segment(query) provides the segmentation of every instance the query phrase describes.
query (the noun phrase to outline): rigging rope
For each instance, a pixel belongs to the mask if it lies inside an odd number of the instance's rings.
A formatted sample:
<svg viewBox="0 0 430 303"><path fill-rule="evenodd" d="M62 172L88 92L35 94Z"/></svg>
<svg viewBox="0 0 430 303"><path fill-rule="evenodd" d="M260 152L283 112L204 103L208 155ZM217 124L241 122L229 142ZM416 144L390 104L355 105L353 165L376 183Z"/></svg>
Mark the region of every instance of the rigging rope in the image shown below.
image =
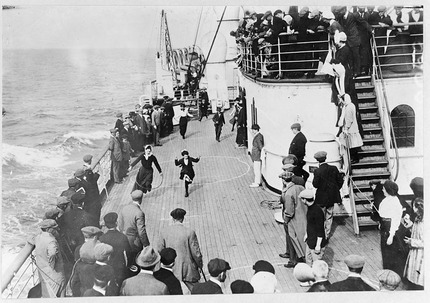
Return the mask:
<svg viewBox="0 0 430 303"><path fill-rule="evenodd" d="M203 11L203 7L202 6L199 19L197 28L194 41L193 45L193 49L191 54L194 53L196 44L196 42L199 30L201 22L202 15ZM192 59L191 61L191 56L189 56L189 63L187 71L187 74L190 70L191 65Z"/></svg>

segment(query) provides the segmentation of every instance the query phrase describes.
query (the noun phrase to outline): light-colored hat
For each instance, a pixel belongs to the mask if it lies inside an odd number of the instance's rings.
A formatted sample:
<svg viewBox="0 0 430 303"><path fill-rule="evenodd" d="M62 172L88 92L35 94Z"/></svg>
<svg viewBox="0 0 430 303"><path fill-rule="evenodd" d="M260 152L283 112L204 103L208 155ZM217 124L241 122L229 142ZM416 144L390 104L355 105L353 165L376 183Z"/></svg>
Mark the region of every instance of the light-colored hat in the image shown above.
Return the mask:
<svg viewBox="0 0 430 303"><path fill-rule="evenodd" d="M340 32L338 36L339 41L346 42L347 40L347 36L345 32Z"/></svg>
<svg viewBox="0 0 430 303"><path fill-rule="evenodd" d="M294 268L293 273L294 277L300 282L306 282L314 280L314 277L312 269L308 264L299 262Z"/></svg>
<svg viewBox="0 0 430 303"><path fill-rule="evenodd" d="M153 247L150 245L148 246L143 248L143 249L136 257L136 263L138 266L146 268L151 267L155 265L160 261L161 257L158 252L155 251Z"/></svg>
<svg viewBox="0 0 430 303"><path fill-rule="evenodd" d="M319 151L315 153L314 156L315 159L318 160L326 159L327 155L327 152L325 151Z"/></svg>
<svg viewBox="0 0 430 303"><path fill-rule="evenodd" d="M140 190L134 190L131 194L131 198L135 201L140 200L143 196L143 192Z"/></svg>
<svg viewBox="0 0 430 303"><path fill-rule="evenodd" d="M39 227L42 229L58 227L58 226L55 220L51 219L47 219L43 220L43 221L39 223Z"/></svg>
<svg viewBox="0 0 430 303"><path fill-rule="evenodd" d="M314 194L312 190L310 189L305 189L299 193L299 197L301 198L308 199L314 199Z"/></svg>
<svg viewBox="0 0 430 303"><path fill-rule="evenodd" d="M381 270L377 272L377 276L379 281L383 284L393 289L397 288L401 281L401 277L395 272L391 270L385 269L386 270Z"/></svg>
<svg viewBox="0 0 430 303"><path fill-rule="evenodd" d="M348 255L345 259L344 261L349 268L355 268L355 269L363 267L365 263L365 259L361 256L357 255Z"/></svg>
<svg viewBox="0 0 430 303"><path fill-rule="evenodd" d="M90 162L92 160L93 156L89 154L88 154L84 156L83 159L84 162Z"/></svg>
<svg viewBox="0 0 430 303"><path fill-rule="evenodd" d="M70 201L67 197L63 196L61 196L57 198L57 206L68 204Z"/></svg>
<svg viewBox="0 0 430 303"><path fill-rule="evenodd" d="M110 255L111 255L113 251L113 247L110 245L103 243L98 243L94 248L94 254L97 261L102 261L107 260Z"/></svg>
<svg viewBox="0 0 430 303"><path fill-rule="evenodd" d="M83 232L84 237L89 238L94 236L98 234L103 234L103 233L98 227L92 226L88 226L81 228L81 230L82 234Z"/></svg>
<svg viewBox="0 0 430 303"><path fill-rule="evenodd" d="M74 176L79 178L84 176L85 174L85 173L84 169L80 168L79 170L78 168L74 174Z"/></svg>

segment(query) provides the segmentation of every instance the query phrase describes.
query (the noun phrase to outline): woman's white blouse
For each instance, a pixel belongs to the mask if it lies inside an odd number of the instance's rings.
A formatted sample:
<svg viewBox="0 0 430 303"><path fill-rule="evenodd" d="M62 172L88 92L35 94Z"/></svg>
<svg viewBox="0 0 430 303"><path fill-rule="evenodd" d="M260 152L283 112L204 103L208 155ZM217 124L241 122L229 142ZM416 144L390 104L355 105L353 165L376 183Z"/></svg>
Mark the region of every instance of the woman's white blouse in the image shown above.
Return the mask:
<svg viewBox="0 0 430 303"><path fill-rule="evenodd" d="M391 234L392 237L399 227L401 220L403 209L401 204L399 200L396 196L388 196L384 198L379 207L379 213L382 218L387 218L391 219L390 236Z"/></svg>

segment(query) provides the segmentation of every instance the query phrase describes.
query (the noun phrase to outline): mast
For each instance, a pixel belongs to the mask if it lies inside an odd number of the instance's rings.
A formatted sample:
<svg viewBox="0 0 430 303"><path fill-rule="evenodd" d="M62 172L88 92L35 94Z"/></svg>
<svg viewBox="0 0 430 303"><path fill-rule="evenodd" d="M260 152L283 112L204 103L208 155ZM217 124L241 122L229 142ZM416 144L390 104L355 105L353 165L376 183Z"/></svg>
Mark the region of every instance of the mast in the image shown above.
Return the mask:
<svg viewBox="0 0 430 303"><path fill-rule="evenodd" d="M172 73L172 80L175 84L172 86L176 86L178 82L176 71L177 66L173 57L173 50L171 44L170 36L167 22L167 18L165 13L163 9L162 11L161 33L162 39L160 40L164 40L165 48L165 50L166 62L169 69Z"/></svg>

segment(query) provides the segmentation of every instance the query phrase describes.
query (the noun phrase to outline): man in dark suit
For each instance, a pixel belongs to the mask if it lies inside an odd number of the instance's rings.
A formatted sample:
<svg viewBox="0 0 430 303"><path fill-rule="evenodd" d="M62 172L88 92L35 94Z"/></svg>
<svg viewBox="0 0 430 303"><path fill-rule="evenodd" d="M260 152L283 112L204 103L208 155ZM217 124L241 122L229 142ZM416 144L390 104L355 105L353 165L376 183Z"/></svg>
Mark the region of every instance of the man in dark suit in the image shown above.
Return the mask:
<svg viewBox="0 0 430 303"><path fill-rule="evenodd" d="M100 218L100 214L102 206L100 199L100 195L98 186L97 181L100 175L92 170L91 164L92 160L92 155L85 155L83 158L84 163L83 167L85 175L83 177L86 182L87 187L85 209L89 213L99 220Z"/></svg>
<svg viewBox="0 0 430 303"><path fill-rule="evenodd" d="M109 142L109 149L111 152L112 172L113 178L115 183L121 183L121 174L120 176L121 171L122 153L122 149L121 144L119 138L119 131L116 129L112 129L110 130L111 136Z"/></svg>
<svg viewBox="0 0 430 303"><path fill-rule="evenodd" d="M66 197L71 203L71 196L77 192L79 184L79 180L78 180L74 178L70 178L72 179L68 179L68 189L63 191L60 195L61 196ZM84 193L83 189L82 191L81 189L82 193Z"/></svg>
<svg viewBox="0 0 430 303"><path fill-rule="evenodd" d="M259 132L260 128L258 124L254 124L251 126L251 130L254 137L253 139L251 155L251 160L253 161L254 173L254 181L250 186L251 188L255 188L260 186L261 184L261 167L262 163L261 158L261 153L264 147L264 139L263 135Z"/></svg>
<svg viewBox="0 0 430 303"><path fill-rule="evenodd" d="M122 284L120 295L123 296L133 296L156 295L169 295L169 291L166 285L162 282L156 279L153 275L154 268L157 266L160 261L160 256L151 246L147 246L140 252L136 258L136 264L141 268L140 272L136 276L126 279Z"/></svg>
<svg viewBox="0 0 430 303"><path fill-rule="evenodd" d="M387 31L389 27L393 25L393 21L392 21L390 16L386 12L386 6L381 5L377 8L378 12L377 15L371 16L369 18L369 23L372 25L379 25L380 27L374 28L374 33L378 56L381 56L385 54L385 47L387 44ZM384 63L383 57L379 57L382 64Z"/></svg>
<svg viewBox="0 0 430 303"><path fill-rule="evenodd" d="M341 291L375 291L375 289L368 284L362 280L361 275L362 270L364 266L365 262L364 258L362 256L354 255L348 255L344 261L348 267L349 273L348 278L346 279L332 284L329 289L330 292Z"/></svg>
<svg viewBox="0 0 430 303"><path fill-rule="evenodd" d="M208 270L211 276L208 281L202 283L198 283L192 288L191 294L223 294L221 286L223 281L225 281L227 273L226 272L231 269L229 263L222 259L216 258L209 261L208 266Z"/></svg>
<svg viewBox="0 0 430 303"><path fill-rule="evenodd" d="M159 139L160 139L161 127L161 114L160 107L159 105L155 105L154 108L153 113L152 111L151 118L153 123L154 131L154 145L157 146L162 146Z"/></svg>
<svg viewBox="0 0 430 303"><path fill-rule="evenodd" d="M125 256L129 257L131 252L131 248L127 237L122 233L117 230L117 222L118 216L116 212L112 212L104 215L104 221L107 231L99 238L100 242L105 243L113 247L113 251L111 255L110 259L108 263L113 267L115 273L115 277L118 285L121 285L127 274L127 260Z"/></svg>
<svg viewBox="0 0 430 303"><path fill-rule="evenodd" d="M372 58L370 40L372 29L371 25L368 23L369 17L369 13L365 11L365 6L358 6L358 11L352 14L356 17L360 39L359 53L360 55L360 75L366 75L370 72L370 68L372 63Z"/></svg>
<svg viewBox="0 0 430 303"><path fill-rule="evenodd" d="M139 190L136 190L131 193L132 202L124 206L121 211L119 215L118 229L127 236L131 249L129 261L133 262L135 260L135 256L141 251L143 247L149 246L149 241L146 230L145 215L142 210L140 206L142 202L143 192Z"/></svg>
<svg viewBox="0 0 430 303"><path fill-rule="evenodd" d="M340 190L343 184L343 176L338 171L337 167L325 163L327 156L327 152L323 151L315 153L314 157L319 163L319 167L314 172L313 186L317 189L315 196L315 204L321 207L325 216L325 235L327 240L329 239L333 217L333 209L335 203L343 203L340 194Z"/></svg>
<svg viewBox="0 0 430 303"><path fill-rule="evenodd" d="M171 295L182 295L183 293L180 282L175 276L172 269L175 263L175 259L177 255L175 249L167 247L169 248L163 248L160 252L161 260L161 267L158 271L154 272L154 277L165 284L168 288Z"/></svg>
<svg viewBox="0 0 430 303"><path fill-rule="evenodd" d="M94 273L94 283L93 287L85 291L83 295L85 297L106 296L106 289L110 280L112 280L113 276L114 276L112 267L102 266L96 269Z"/></svg>
<svg viewBox="0 0 430 303"><path fill-rule="evenodd" d="M170 214L173 219L173 224L162 229L158 246L158 251L162 251L163 248L170 247L176 250L177 256L173 268L173 272L177 279L184 282L191 291L193 287L200 279L199 267L200 269L203 265L202 254L200 250L199 243L195 231L189 228L183 224L184 218L186 211L180 208L177 208L172 210Z"/></svg>
<svg viewBox="0 0 430 303"><path fill-rule="evenodd" d="M216 141L220 142L220 137L223 125L225 124L225 121L223 113L221 107L217 107L217 114L216 112L212 119L214 123L215 128L216 140Z"/></svg>
<svg viewBox="0 0 430 303"><path fill-rule="evenodd" d="M288 153L296 156L298 161L296 166L296 170L295 174L303 177L304 181L306 182L309 176L309 173L303 170L303 166L307 163L304 160L305 152L305 148L307 141L306 137L304 135L301 131L301 127L300 123L295 123L291 125L291 129L294 135L295 135L293 139L290 144L289 152Z"/></svg>
<svg viewBox="0 0 430 303"><path fill-rule="evenodd" d="M173 130L173 122L172 120L174 116L174 111L172 103L170 98L166 96L165 97L165 101L162 105L165 109L165 114L166 128L167 134L171 133Z"/></svg>
<svg viewBox="0 0 430 303"><path fill-rule="evenodd" d="M92 216L83 209L83 205L85 197L85 195L81 193L75 193L71 198L73 205L73 209L66 213L58 219L58 223L64 233L66 240L69 245L72 252L75 252L76 247L84 243L84 237L81 231L82 228L88 226L93 226L95 220Z"/></svg>

